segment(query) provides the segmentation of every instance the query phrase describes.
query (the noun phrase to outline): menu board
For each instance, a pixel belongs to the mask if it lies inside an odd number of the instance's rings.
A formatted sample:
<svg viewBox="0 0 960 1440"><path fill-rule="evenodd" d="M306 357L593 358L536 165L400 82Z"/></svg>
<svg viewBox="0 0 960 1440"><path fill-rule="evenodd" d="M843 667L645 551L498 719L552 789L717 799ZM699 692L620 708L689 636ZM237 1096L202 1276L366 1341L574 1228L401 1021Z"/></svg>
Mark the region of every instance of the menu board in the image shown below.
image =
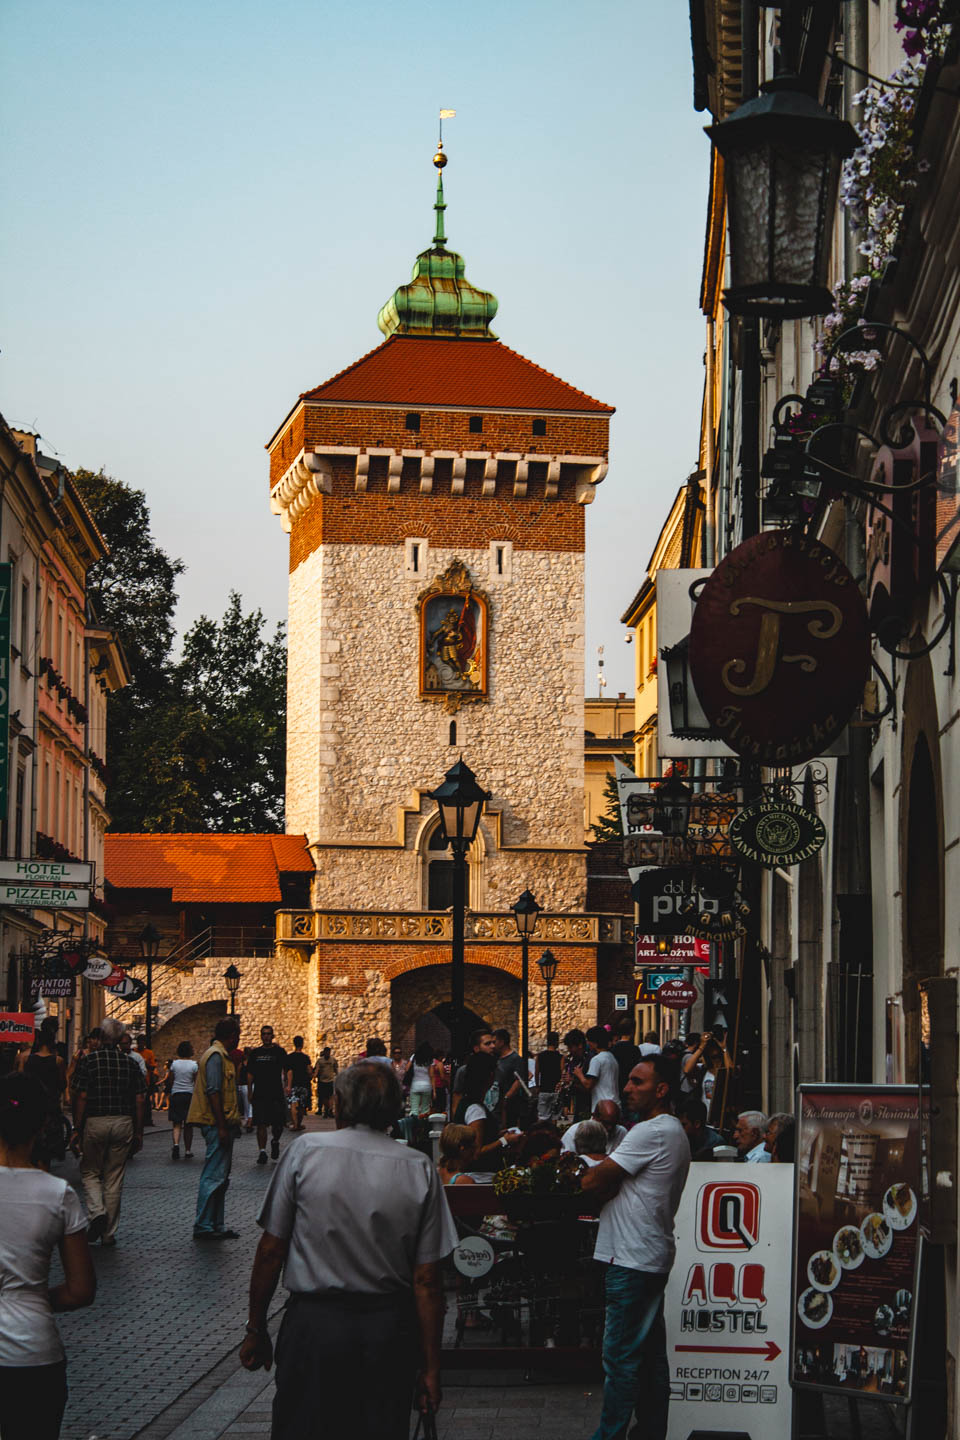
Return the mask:
<svg viewBox="0 0 960 1440"><path fill-rule="evenodd" d="M905 1087L818 1085L800 1088L796 1174L796 1235L792 1305L792 1381L793 1385L909 1403L919 1252L920 1124L918 1089Z"/></svg>

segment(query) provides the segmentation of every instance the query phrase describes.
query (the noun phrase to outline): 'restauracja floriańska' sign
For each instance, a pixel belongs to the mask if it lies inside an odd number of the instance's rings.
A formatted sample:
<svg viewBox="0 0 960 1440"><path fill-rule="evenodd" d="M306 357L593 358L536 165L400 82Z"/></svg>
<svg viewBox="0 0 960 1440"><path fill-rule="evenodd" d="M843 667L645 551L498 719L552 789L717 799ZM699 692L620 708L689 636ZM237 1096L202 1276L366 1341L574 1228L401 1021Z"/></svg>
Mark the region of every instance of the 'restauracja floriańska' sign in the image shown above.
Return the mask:
<svg viewBox="0 0 960 1440"><path fill-rule="evenodd" d="M822 754L839 735L862 699L869 668L869 625L865 601L849 570L831 549L796 530L774 530L749 538L724 558L707 581L695 606L689 645L690 674L705 714L723 739L737 754L767 765L789 766Z"/></svg>

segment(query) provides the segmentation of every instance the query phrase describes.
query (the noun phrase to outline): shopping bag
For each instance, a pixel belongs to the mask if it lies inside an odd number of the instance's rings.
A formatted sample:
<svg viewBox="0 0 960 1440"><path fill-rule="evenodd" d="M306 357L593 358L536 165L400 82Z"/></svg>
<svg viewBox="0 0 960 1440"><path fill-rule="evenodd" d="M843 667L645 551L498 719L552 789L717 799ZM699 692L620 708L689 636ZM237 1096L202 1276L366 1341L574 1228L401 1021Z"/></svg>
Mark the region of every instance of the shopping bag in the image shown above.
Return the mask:
<svg viewBox="0 0 960 1440"><path fill-rule="evenodd" d="M437 1440L437 1431L435 1413L431 1407L425 1412L421 1412L418 1418L417 1426L412 1440Z"/></svg>

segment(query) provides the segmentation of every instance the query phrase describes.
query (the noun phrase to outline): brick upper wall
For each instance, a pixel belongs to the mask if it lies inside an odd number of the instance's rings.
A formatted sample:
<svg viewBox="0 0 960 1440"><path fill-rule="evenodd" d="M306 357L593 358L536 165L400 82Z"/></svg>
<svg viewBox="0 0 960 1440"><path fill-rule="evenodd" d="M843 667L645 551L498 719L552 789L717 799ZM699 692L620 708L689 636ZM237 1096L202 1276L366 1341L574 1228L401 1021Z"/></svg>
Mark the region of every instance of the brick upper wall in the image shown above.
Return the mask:
<svg viewBox="0 0 960 1440"><path fill-rule="evenodd" d="M559 454L608 456L609 419L607 415L563 415L544 413L547 431L545 436L532 435L532 414L453 410L417 411L422 418L419 433L405 428L406 411L392 408L331 407L305 404L297 408L270 454L270 487L276 484L301 451L323 444L380 448L468 451L499 451L550 456ZM483 430L479 433L469 431L469 417L475 413L482 414Z"/></svg>
<svg viewBox="0 0 960 1440"><path fill-rule="evenodd" d="M516 549L583 552L585 545L585 507L575 500L572 480L561 481L557 499L545 500L542 484L529 486L534 493L521 501L509 493L481 497L479 476L467 475L463 496L440 493L421 494L416 480L392 495L386 492L386 461L371 462L367 491L355 492L352 466L339 462L334 467L333 494L317 496L306 513L293 522L290 537L290 569L291 573L322 544L399 545L408 537L422 538L435 547L486 548L492 540L510 540Z"/></svg>

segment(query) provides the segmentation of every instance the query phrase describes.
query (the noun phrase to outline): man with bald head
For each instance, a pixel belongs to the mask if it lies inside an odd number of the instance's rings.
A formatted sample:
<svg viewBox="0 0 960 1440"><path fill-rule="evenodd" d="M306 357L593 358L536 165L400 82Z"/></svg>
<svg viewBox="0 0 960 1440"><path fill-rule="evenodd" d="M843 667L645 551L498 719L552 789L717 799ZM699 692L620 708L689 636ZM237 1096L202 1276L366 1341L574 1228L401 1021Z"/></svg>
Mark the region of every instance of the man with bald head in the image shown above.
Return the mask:
<svg viewBox="0 0 960 1440"><path fill-rule="evenodd" d="M603 1127L607 1137L606 1154L611 1155L627 1134L625 1127L620 1122L620 1107L615 1101L601 1100L594 1108L592 1118L598 1121ZM575 1153L575 1138L578 1127L575 1123L569 1127L563 1136L562 1147L566 1152Z"/></svg>

